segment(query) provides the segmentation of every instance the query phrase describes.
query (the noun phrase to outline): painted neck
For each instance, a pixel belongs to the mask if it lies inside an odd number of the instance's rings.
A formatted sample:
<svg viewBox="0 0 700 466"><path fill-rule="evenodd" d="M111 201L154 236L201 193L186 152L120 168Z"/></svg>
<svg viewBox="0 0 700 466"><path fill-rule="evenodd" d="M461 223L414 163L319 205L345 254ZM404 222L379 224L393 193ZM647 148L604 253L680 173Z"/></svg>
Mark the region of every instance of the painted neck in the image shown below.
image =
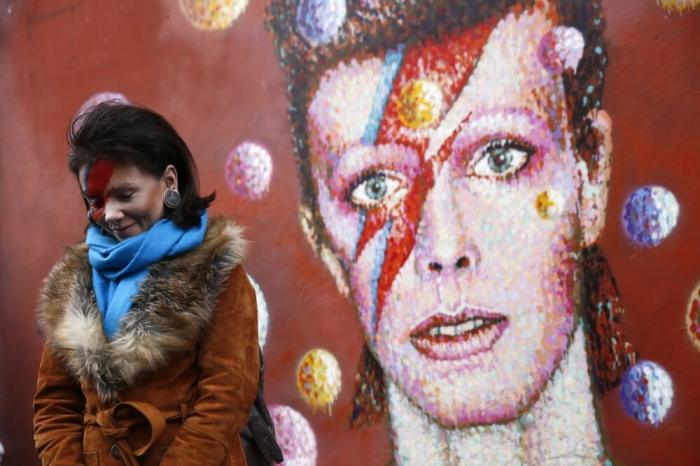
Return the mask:
<svg viewBox="0 0 700 466"><path fill-rule="evenodd" d="M603 449L592 396L585 349L585 334L579 325L568 352L537 402L521 417L507 423L447 429L436 423L411 402L395 384L387 379L391 424L394 438L396 463L400 466L431 465L554 465L564 464L595 465L603 464Z"/></svg>

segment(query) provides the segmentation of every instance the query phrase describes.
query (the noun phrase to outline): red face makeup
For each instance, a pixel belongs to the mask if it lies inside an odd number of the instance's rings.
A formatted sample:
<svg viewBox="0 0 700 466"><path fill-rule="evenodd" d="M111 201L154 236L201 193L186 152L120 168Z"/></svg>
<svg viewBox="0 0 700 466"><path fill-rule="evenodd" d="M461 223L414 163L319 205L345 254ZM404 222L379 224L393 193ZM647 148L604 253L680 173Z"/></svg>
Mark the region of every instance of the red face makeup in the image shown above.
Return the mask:
<svg viewBox="0 0 700 466"><path fill-rule="evenodd" d="M100 222L104 216L105 212L105 206L108 195L105 191L113 175L115 166L111 161L103 159L99 159L87 167L84 174L84 185L85 187L84 194L88 202L92 217L94 222Z"/></svg>

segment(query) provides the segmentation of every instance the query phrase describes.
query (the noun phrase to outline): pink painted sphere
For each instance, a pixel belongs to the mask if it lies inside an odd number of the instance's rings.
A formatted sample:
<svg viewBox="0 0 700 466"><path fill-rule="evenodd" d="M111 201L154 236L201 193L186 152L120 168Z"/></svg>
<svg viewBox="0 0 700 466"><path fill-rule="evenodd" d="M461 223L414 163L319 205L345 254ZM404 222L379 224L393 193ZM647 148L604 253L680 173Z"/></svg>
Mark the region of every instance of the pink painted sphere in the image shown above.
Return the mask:
<svg viewBox="0 0 700 466"><path fill-rule="evenodd" d="M76 114L76 116L81 114L85 112L95 106L103 102L112 101L120 103L129 103L129 100L123 94L115 92L102 92L93 95L86 100L81 106Z"/></svg>
<svg viewBox="0 0 700 466"><path fill-rule="evenodd" d="M268 151L263 147L258 144L251 142L244 142L229 153L226 163L226 180L232 192L237 195L244 198L253 200L262 198L269 189L273 166L271 157Z"/></svg>
<svg viewBox="0 0 700 466"><path fill-rule="evenodd" d="M298 412L290 407L281 405L271 405L269 409L275 428L275 432L277 440L283 452L284 458L283 464L287 466L315 466L317 459L317 447L315 435L308 421Z"/></svg>

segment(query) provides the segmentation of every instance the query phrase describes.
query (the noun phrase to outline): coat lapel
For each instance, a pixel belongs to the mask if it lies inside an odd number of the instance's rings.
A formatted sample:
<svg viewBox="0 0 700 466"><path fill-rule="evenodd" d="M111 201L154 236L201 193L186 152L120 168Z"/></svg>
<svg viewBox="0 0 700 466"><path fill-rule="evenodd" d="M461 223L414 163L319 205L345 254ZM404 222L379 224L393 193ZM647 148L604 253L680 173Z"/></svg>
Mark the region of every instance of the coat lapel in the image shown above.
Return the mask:
<svg viewBox="0 0 700 466"><path fill-rule="evenodd" d="M229 221L220 218L210 221L204 242L196 249L173 259L160 262L151 267L133 300L132 307L120 322L118 331L109 342L103 334L102 316L97 306L92 286L91 269L87 259L87 246L83 244L71 248L46 279L40 295L38 321L50 349L64 359L68 368L75 377L93 385L102 400L114 400L121 389L132 386L139 376L162 367L170 355L192 348L196 340L209 323L216 304L216 300L231 270L241 262L246 249L246 242L241 235L241 228Z"/></svg>

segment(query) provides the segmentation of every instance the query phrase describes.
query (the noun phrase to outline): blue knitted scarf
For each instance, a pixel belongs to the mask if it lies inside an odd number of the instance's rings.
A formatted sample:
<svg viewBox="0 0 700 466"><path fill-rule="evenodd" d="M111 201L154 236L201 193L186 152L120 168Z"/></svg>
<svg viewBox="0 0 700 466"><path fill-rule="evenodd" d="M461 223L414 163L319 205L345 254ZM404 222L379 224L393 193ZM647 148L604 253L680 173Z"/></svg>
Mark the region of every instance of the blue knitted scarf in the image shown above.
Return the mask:
<svg viewBox="0 0 700 466"><path fill-rule="evenodd" d="M88 257L92 270L93 289L96 297L97 305L103 316L103 325L105 336L110 340L117 331L120 319L129 311L134 296L138 291L140 283L148 274L149 266L162 260L173 257L192 250L202 243L207 227L207 214L205 210L201 215L199 226L183 229L177 226L172 220L163 218L154 224L149 230L124 240L120 241L104 233L95 225L89 226L85 240L89 249Z"/></svg>

